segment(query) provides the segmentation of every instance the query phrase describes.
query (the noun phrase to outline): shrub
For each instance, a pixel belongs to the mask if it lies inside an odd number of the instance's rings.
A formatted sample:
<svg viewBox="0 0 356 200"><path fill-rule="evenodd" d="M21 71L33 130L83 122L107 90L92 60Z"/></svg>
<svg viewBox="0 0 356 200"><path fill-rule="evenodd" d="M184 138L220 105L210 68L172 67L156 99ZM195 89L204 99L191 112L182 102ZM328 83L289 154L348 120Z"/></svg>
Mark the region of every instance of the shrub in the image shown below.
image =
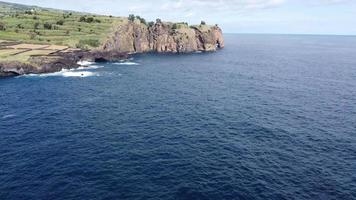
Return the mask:
<svg viewBox="0 0 356 200"><path fill-rule="evenodd" d="M38 20L40 18L37 16L33 16L33 20Z"/></svg>
<svg viewBox="0 0 356 200"><path fill-rule="evenodd" d="M156 23L162 23L162 20L158 18L156 19Z"/></svg>
<svg viewBox="0 0 356 200"><path fill-rule="evenodd" d="M46 29L51 30L52 28L52 24L51 24L47 22L45 22L43 26L45 30Z"/></svg>
<svg viewBox="0 0 356 200"><path fill-rule="evenodd" d="M205 21L201 21L201 25L206 25L206 22Z"/></svg>
<svg viewBox="0 0 356 200"><path fill-rule="evenodd" d="M35 30L40 28L40 24L41 23L37 22L34 24L34 28Z"/></svg>
<svg viewBox="0 0 356 200"><path fill-rule="evenodd" d="M52 30L59 30L60 29L58 25L52 25Z"/></svg>
<svg viewBox="0 0 356 200"><path fill-rule="evenodd" d="M24 14L31 15L33 14L32 11L28 10L24 12L26 13Z"/></svg>
<svg viewBox="0 0 356 200"><path fill-rule="evenodd" d="M136 17L140 22L141 23L145 24L146 26L147 24L147 23L145 19L139 16L136 16Z"/></svg>
<svg viewBox="0 0 356 200"><path fill-rule="evenodd" d="M143 18L141 18L139 19L141 23L147 25L147 23L145 19Z"/></svg>
<svg viewBox="0 0 356 200"><path fill-rule="evenodd" d="M94 17L89 17L81 16L79 20L79 22L94 23L92 22L101 23L101 20L97 19L94 19Z"/></svg>
<svg viewBox="0 0 356 200"><path fill-rule="evenodd" d="M90 23L94 22L94 18L92 17L88 17L88 19L87 17L85 21L88 23Z"/></svg>
<svg viewBox="0 0 356 200"><path fill-rule="evenodd" d="M153 27L154 26L154 22L152 21L148 23L148 25L149 27Z"/></svg>
<svg viewBox="0 0 356 200"><path fill-rule="evenodd" d="M16 28L17 27L19 29L24 29L24 26L21 24L17 24Z"/></svg>
<svg viewBox="0 0 356 200"><path fill-rule="evenodd" d="M86 22L86 17L85 16L81 16L79 20L79 22Z"/></svg>
<svg viewBox="0 0 356 200"><path fill-rule="evenodd" d="M60 20L55 23L58 25L63 25L64 24L64 20Z"/></svg>
<svg viewBox="0 0 356 200"><path fill-rule="evenodd" d="M134 22L135 18L135 15L131 14L130 14L128 18L129 21Z"/></svg>
<svg viewBox="0 0 356 200"><path fill-rule="evenodd" d="M172 27L173 31L174 30L178 29L178 26L175 22Z"/></svg>
<svg viewBox="0 0 356 200"><path fill-rule="evenodd" d="M0 22L0 31L6 31L6 25L2 22Z"/></svg>

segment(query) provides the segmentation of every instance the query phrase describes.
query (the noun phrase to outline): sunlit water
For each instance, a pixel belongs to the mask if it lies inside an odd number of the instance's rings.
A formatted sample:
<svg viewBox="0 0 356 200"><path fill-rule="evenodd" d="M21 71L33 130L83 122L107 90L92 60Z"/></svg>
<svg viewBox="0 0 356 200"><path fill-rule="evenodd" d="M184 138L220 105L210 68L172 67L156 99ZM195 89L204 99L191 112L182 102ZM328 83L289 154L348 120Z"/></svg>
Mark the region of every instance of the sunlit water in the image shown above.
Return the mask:
<svg viewBox="0 0 356 200"><path fill-rule="evenodd" d="M0 79L0 199L188 199L344 199L356 199L356 38L339 36L226 35L226 49L217 52L183 55L142 55L125 62L100 64L91 62L90 67L42 75L30 75L14 78Z"/></svg>

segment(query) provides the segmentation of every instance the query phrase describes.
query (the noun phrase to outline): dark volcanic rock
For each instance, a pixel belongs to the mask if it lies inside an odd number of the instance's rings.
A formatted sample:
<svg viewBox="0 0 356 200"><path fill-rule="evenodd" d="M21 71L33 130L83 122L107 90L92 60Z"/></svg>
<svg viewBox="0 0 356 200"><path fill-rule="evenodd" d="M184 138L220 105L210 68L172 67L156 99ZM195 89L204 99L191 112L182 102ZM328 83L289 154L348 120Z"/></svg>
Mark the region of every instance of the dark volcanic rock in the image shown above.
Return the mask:
<svg viewBox="0 0 356 200"><path fill-rule="evenodd" d="M16 62L6 62L0 63L0 77L15 76L20 75L33 73L36 69L35 67L29 64L27 64L15 61Z"/></svg>
<svg viewBox="0 0 356 200"><path fill-rule="evenodd" d="M116 61L128 58L128 54L120 53L116 51L74 51L76 52L62 53L58 53L53 55L39 56L34 56L29 58L28 63L14 62L6 62L0 63L0 77L13 76L28 74L32 74L51 73L60 71L64 69L74 69L80 67L80 66L77 62L83 60L99 62Z"/></svg>
<svg viewBox="0 0 356 200"><path fill-rule="evenodd" d="M128 54L126 53L121 53L117 51L94 51L90 52L87 52L85 55L84 53L82 59L85 60L97 62L113 62L128 58Z"/></svg>

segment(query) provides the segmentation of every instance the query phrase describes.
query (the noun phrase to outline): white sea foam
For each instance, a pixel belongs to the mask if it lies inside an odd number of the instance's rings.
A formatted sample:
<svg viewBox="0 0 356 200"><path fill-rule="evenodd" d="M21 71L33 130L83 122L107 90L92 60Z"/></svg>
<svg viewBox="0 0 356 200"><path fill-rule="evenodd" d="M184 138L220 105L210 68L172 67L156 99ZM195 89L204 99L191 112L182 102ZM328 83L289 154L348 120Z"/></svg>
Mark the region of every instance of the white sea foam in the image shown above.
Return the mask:
<svg viewBox="0 0 356 200"><path fill-rule="evenodd" d="M72 71L68 72L65 72L61 75L64 77L88 77L97 75L96 73L88 71Z"/></svg>
<svg viewBox="0 0 356 200"><path fill-rule="evenodd" d="M75 70L86 70L97 69L102 68L105 66L95 65L89 65L91 66L83 67L85 66L81 67L77 68L78 69L72 69Z"/></svg>
<svg viewBox="0 0 356 200"><path fill-rule="evenodd" d="M133 62L120 62L116 63L113 64L117 65L141 65L139 63Z"/></svg>
<svg viewBox="0 0 356 200"><path fill-rule="evenodd" d="M3 119L6 119L15 117L17 115L11 114L7 115L5 115L1 118Z"/></svg>
<svg viewBox="0 0 356 200"><path fill-rule="evenodd" d="M82 66L85 66L94 64L94 62L86 61L80 61L76 63L80 65Z"/></svg>
<svg viewBox="0 0 356 200"><path fill-rule="evenodd" d="M33 74L23 75L26 77L53 77L57 76L68 77L83 77L98 76L98 74L93 72L87 71L76 71L72 69L72 70L63 69L62 71L58 72L42 74Z"/></svg>

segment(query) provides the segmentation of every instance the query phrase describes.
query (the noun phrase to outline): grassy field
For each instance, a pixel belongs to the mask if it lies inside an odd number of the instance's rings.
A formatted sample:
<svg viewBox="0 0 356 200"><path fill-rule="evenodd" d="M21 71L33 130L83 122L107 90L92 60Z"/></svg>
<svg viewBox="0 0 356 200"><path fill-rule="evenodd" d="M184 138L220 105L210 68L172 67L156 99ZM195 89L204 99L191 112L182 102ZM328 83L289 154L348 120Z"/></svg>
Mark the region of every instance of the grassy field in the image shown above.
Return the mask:
<svg viewBox="0 0 356 200"><path fill-rule="evenodd" d="M67 46L75 48L82 48L91 49L99 46L106 38L112 30L111 28L113 24L122 22L127 19L118 17L94 15L68 11L64 11L34 7L25 6L0 2L0 40L15 41L36 44L51 44Z"/></svg>

